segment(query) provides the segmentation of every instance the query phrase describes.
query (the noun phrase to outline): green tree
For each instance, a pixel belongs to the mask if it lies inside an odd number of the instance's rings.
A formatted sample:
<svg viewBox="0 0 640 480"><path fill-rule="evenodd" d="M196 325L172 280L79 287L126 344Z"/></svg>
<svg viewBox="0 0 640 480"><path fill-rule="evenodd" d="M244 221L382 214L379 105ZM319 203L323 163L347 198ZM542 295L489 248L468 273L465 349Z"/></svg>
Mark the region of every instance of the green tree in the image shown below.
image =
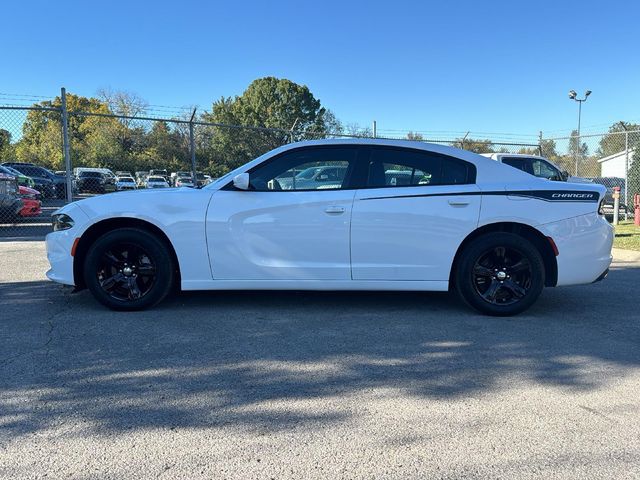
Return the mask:
<svg viewBox="0 0 640 480"><path fill-rule="evenodd" d="M204 121L227 125L240 125L253 128L244 129L223 127L211 127L209 135L211 139L210 161L219 173L235 167L272 149L299 138L322 138L335 133L342 128L334 115L322 106L320 101L314 97L307 86L297 84L289 80L272 77L265 77L253 81L241 95L233 98L224 97L213 103L211 112L201 116Z"/></svg>
<svg viewBox="0 0 640 480"><path fill-rule="evenodd" d="M185 170L189 162L189 139L180 131L170 129L168 123L163 121L154 122L154 123L146 139L147 146L142 155L144 161L151 169L156 165L161 165L168 169L175 171L180 170Z"/></svg>
<svg viewBox="0 0 640 480"><path fill-rule="evenodd" d="M567 153L571 155L577 155L580 157L586 157L588 154L588 146L584 141L578 146L580 141L577 130L573 130L569 138Z"/></svg>
<svg viewBox="0 0 640 480"><path fill-rule="evenodd" d="M598 154L599 156L604 157L624 151L625 147L625 134L622 132L629 131L636 131L640 130L640 125L628 122L620 121L611 125L608 130L608 134L603 136L599 143Z"/></svg>
<svg viewBox="0 0 640 480"><path fill-rule="evenodd" d="M590 156L588 146L586 142L581 142L582 139L578 136L577 130L573 130L569 138L567 150L567 155L563 157L561 162L558 162L560 167L573 175L584 177L595 177L600 176L601 169L600 165L597 161L597 156Z"/></svg>
<svg viewBox="0 0 640 480"><path fill-rule="evenodd" d="M540 149L543 156L553 161L559 156L557 150L557 146L555 140L549 139L542 139L540 145Z"/></svg>
<svg viewBox="0 0 640 480"><path fill-rule="evenodd" d="M11 135L9 131L4 129L0 129L0 150L10 145L12 136Z"/></svg>
<svg viewBox="0 0 640 480"><path fill-rule="evenodd" d="M630 203L632 203L633 195L640 192L640 153L635 154L640 151L640 144L639 144L634 150L630 168L628 172L628 198L630 199Z"/></svg>
<svg viewBox="0 0 640 480"><path fill-rule="evenodd" d="M54 169L61 169L63 165L61 115L59 110L30 110L23 126L22 138L15 146L15 155L18 160L38 163ZM85 158L86 138L90 131L85 124L93 117L69 113L69 138L71 147L72 163L78 166ZM82 112L109 113L108 107L98 99L79 96L67 93L67 107L70 112ZM33 105L47 108L61 109L61 97L57 97L52 101L45 101Z"/></svg>
<svg viewBox="0 0 640 480"><path fill-rule="evenodd" d="M633 195L637 193L640 194L640 133L633 133L629 135L630 163L628 174L628 193L629 203L633 204Z"/></svg>
<svg viewBox="0 0 640 480"><path fill-rule="evenodd" d="M12 136L9 131L4 129L0 129L0 161L9 161L13 159L14 151L14 147L11 143Z"/></svg>

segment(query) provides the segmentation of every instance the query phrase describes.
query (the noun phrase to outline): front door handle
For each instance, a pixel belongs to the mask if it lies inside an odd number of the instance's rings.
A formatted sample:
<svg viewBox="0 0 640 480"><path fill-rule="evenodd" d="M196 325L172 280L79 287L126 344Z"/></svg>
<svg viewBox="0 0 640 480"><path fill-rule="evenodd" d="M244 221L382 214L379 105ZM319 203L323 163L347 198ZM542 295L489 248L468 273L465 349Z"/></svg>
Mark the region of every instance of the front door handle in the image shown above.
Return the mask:
<svg viewBox="0 0 640 480"><path fill-rule="evenodd" d="M341 214L345 212L345 208L341 206L329 206L325 209L325 213L330 214Z"/></svg>
<svg viewBox="0 0 640 480"><path fill-rule="evenodd" d="M467 206L471 203L470 202L469 200L450 200L449 199L448 204L454 207L462 207Z"/></svg>

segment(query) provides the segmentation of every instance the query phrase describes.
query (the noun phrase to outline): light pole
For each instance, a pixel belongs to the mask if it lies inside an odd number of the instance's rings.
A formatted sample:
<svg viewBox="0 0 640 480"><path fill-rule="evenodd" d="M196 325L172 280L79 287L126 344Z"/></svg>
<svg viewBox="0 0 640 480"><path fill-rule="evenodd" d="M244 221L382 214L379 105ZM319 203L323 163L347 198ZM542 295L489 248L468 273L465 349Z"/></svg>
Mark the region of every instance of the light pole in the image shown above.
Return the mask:
<svg viewBox="0 0 640 480"><path fill-rule="evenodd" d="M577 134L577 140L575 150L575 175L578 176L578 163L580 147L580 140L581 118L581 111L582 103L586 101L589 96L592 92L591 90L586 90L583 99L579 99L575 90L569 90L569 98L579 103L578 123Z"/></svg>

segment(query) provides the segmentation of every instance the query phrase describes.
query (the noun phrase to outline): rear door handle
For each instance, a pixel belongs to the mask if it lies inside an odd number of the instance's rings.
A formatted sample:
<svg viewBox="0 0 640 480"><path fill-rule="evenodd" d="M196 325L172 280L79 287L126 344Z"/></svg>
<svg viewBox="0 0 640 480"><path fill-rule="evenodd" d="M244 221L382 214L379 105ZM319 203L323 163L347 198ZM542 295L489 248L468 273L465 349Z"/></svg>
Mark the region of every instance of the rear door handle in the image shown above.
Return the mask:
<svg viewBox="0 0 640 480"><path fill-rule="evenodd" d="M471 203L470 202L469 200L450 200L449 199L448 204L454 207L462 207L467 206Z"/></svg>
<svg viewBox="0 0 640 480"><path fill-rule="evenodd" d="M341 206L337 206L333 205L335 206L329 206L325 209L325 213L330 214L341 214L345 212L345 208Z"/></svg>

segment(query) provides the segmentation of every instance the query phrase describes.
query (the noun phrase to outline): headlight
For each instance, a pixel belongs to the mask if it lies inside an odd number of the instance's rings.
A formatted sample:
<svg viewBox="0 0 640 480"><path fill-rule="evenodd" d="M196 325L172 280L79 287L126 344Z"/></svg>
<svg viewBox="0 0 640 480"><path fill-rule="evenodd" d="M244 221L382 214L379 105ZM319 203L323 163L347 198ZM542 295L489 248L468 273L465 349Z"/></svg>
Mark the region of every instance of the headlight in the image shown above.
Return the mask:
<svg viewBox="0 0 640 480"><path fill-rule="evenodd" d="M52 217L52 225L54 231L60 231L69 229L74 226L74 222L72 218L65 214L53 214Z"/></svg>

